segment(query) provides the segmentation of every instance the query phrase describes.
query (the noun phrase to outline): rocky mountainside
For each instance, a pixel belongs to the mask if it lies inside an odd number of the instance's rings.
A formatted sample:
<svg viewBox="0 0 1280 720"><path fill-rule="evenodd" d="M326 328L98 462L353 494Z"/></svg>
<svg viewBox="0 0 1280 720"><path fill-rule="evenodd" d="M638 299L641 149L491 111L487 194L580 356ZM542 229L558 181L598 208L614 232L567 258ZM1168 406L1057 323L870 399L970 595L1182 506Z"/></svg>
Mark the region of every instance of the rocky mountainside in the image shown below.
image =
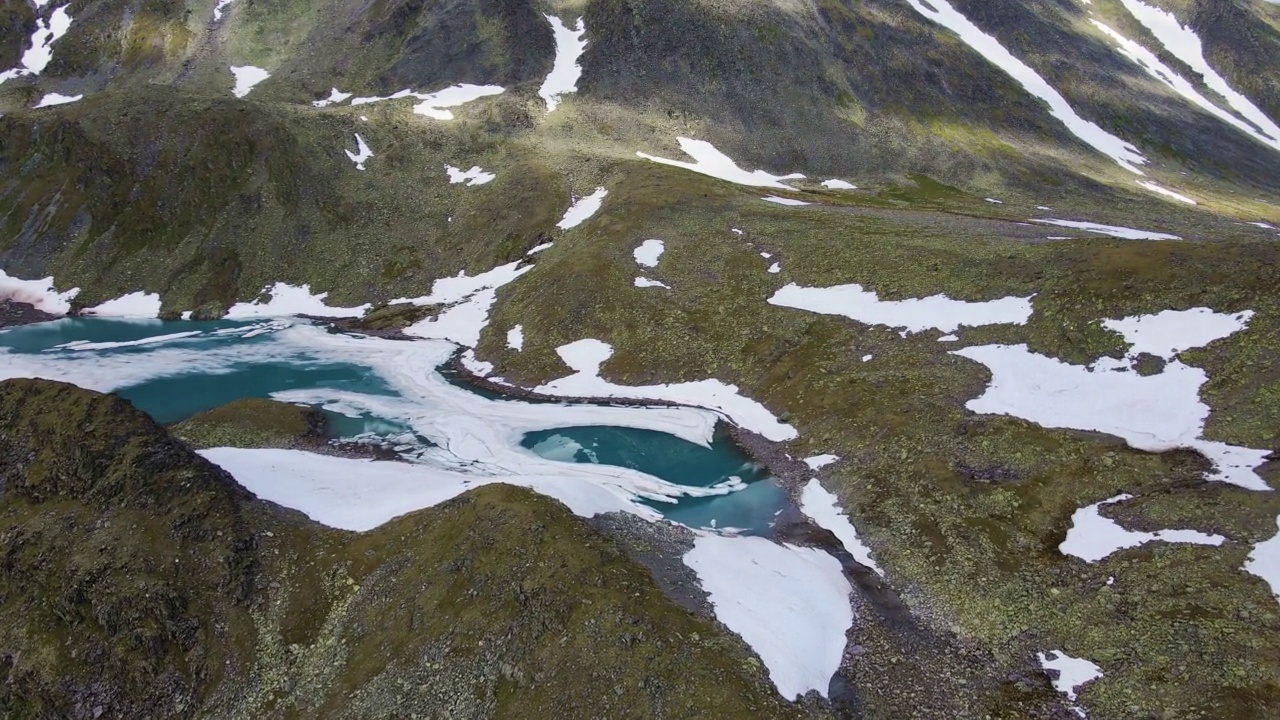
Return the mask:
<svg viewBox="0 0 1280 720"><path fill-rule="evenodd" d="M207 318L263 315L275 300L292 312L346 316L343 327L394 337L445 337L464 349L460 364L504 390L555 392L557 381L598 379L633 391L717 380L764 407L795 436L754 439L782 464L828 454L839 459L813 472L838 499L922 634L947 639L937 655L876 634L893 622L856 627L842 666L867 717L943 717L924 695L952 698L946 717L1052 717L1024 666L1085 657L1098 674L1057 676L1055 687L1091 718L1259 718L1280 715L1280 562L1276 555L1280 418L1280 3L1254 0L0 0L0 310L17 321L100 309L123 295L132 315ZM418 602L453 609L454 595L415 600L414 582L465 554L517 546L483 561L493 582L572 554L596 608L582 616L550 589L549 621L571 638L627 636L609 572L642 589L645 662L660 664L658 689L625 683L616 705L676 717L800 713L773 696L737 640L672 611L643 575L545 498L492 488L358 536L318 527L251 497L137 417L93 453L68 436L38 462L45 434L6 434L5 537L6 563L31 582L1 585L11 682L4 696L19 717L197 707L206 713L411 714L391 686L435 663L480 683L473 693L452 681L422 691L483 717L522 701L558 711L614 694L609 677L636 671L631 661L590 656L602 674L575 686L570 651L521 623L520 593L493 590L468 637L499 637L481 614L515 623L508 656L453 657L447 627L413 627L388 661L365 646L364 626ZM34 384L7 387L9 413L27 423L25 393L56 394L88 417L80 432L106 432L95 413L128 413L112 401ZM552 523L565 534L521 546L502 528ZM134 456L133 431L161 447L134 469L102 458ZM235 445L243 429L180 427ZM1115 542L1107 551L1079 550L1080 529ZM100 657L112 678L106 701L89 675ZM186 566L170 568L168 538L177 527Z"/></svg>

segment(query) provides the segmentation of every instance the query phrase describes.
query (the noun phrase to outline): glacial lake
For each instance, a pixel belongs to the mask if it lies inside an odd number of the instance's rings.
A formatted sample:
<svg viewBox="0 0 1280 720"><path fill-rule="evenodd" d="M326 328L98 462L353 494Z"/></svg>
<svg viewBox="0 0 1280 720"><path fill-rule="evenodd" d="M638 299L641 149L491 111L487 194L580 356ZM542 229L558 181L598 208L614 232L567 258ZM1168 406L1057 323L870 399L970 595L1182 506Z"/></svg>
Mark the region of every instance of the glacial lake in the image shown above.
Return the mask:
<svg viewBox="0 0 1280 720"><path fill-rule="evenodd" d="M165 425L244 397L269 397L319 408L327 414L331 439L384 443L395 448L406 461L486 477L513 475L559 476L600 482L673 521L695 528L736 528L747 534L767 534L776 514L788 503L784 491L734 444L706 410L608 407L574 403L533 403L476 391L440 373L454 346L438 341L400 342L333 333L301 321L176 321L69 318L0 331L0 377L46 377L120 395Z"/></svg>

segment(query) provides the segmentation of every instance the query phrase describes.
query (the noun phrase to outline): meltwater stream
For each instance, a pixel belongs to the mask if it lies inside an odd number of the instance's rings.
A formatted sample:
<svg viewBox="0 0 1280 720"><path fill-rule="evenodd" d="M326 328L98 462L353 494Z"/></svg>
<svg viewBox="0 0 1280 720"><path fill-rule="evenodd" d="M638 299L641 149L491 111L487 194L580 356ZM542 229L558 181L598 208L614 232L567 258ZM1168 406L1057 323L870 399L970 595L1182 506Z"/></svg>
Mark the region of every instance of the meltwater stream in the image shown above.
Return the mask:
<svg viewBox="0 0 1280 720"><path fill-rule="evenodd" d="M633 408L509 400L478 393L448 380L437 369L451 357L453 345L434 341L403 342L338 334L302 322L150 321L72 318L0 331L0 377L41 377L120 394L162 423L172 423L240 398L269 397L324 409L334 439L381 439L393 443L407 462L422 469L420 483L439 483L442 477L504 478L542 488L562 481L555 495L569 502L589 486L589 495L605 491L629 511L666 518L696 528L736 528L747 534L765 534L786 501L785 493L716 428L716 415L692 408ZM285 500L269 485L251 488L268 499Z"/></svg>

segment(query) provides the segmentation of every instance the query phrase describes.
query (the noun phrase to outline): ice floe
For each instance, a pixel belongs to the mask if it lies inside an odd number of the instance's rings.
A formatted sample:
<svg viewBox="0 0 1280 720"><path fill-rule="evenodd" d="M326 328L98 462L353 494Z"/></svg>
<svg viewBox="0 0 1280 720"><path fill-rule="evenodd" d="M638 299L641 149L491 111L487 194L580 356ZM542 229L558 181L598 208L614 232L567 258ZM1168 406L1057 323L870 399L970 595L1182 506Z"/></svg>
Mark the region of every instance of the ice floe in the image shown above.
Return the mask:
<svg viewBox="0 0 1280 720"><path fill-rule="evenodd" d="M1129 228L1121 226L1113 226L1089 222L1042 218L1043 219L1031 219L1031 222L1083 230L1099 234L1126 239L1155 240L1181 240L1180 236L1152 231Z"/></svg>
<svg viewBox="0 0 1280 720"><path fill-rule="evenodd" d="M834 190L856 190L857 186L843 180L837 179L829 179L821 183L822 186Z"/></svg>
<svg viewBox="0 0 1280 720"><path fill-rule="evenodd" d="M355 139L357 143L357 152L353 153L349 150L344 150L345 154L355 165L358 170L365 170L364 162L374 157L374 155L363 138L360 134L355 134Z"/></svg>
<svg viewBox="0 0 1280 720"><path fill-rule="evenodd" d="M849 553L861 564L870 568L883 578L884 574L871 555L870 548L863 543L847 515L840 506L838 498L823 487L817 478L812 478L803 489L800 500L800 510L821 527L833 533Z"/></svg>
<svg viewBox="0 0 1280 720"><path fill-rule="evenodd" d="M508 332L506 338L506 344L509 349L520 351L523 349L524 338L522 325L514 325Z"/></svg>
<svg viewBox="0 0 1280 720"><path fill-rule="evenodd" d="M54 286L53 276L34 280L25 280L10 276L4 271L0 269L0 300L8 300L32 305L37 310L54 315L64 315L70 311L72 301L80 291L78 287L59 293Z"/></svg>
<svg viewBox="0 0 1280 720"><path fill-rule="evenodd" d="M1088 660L1072 657L1061 651L1050 651L1046 653L1038 653L1038 658L1043 668L1054 673L1051 682L1055 690L1065 695L1072 703L1076 702L1078 688L1103 676L1101 668ZM1072 704L1073 711L1080 717L1085 717L1085 710Z"/></svg>
<svg viewBox="0 0 1280 720"><path fill-rule="evenodd" d="M329 105L343 102L352 97L353 93L346 93L341 91L336 87L331 89L330 95L326 98L312 102L313 106L320 108L325 107Z"/></svg>
<svg viewBox="0 0 1280 720"><path fill-rule="evenodd" d="M1280 137L1271 137L1259 131L1258 127L1223 109L1204 95L1187 79L1164 63L1150 50L1133 40L1124 36L1106 24L1096 19L1091 19L1092 24L1117 44L1117 50L1142 68L1150 75L1196 106L1224 122L1247 134L1254 139L1266 145L1280 149Z"/></svg>
<svg viewBox="0 0 1280 720"><path fill-rule="evenodd" d="M664 241L657 239L647 239L633 250L633 256L637 264L648 268L652 268L658 265L659 260L665 249Z"/></svg>
<svg viewBox="0 0 1280 720"><path fill-rule="evenodd" d="M1226 79L1211 67L1205 57L1202 41L1191 28L1181 24L1173 13L1138 0L1120 0L1123 5L1166 49L1171 54L1201 76L1206 86L1223 98L1235 113L1257 129L1253 135L1280 151L1280 127L1250 100L1230 86Z"/></svg>
<svg viewBox="0 0 1280 720"><path fill-rule="evenodd" d="M469 186L476 186L486 184L496 179L496 174L484 171L480 166L474 166L465 171L450 165L446 165L445 169L448 176L450 184L455 184L464 183Z"/></svg>
<svg viewBox="0 0 1280 720"><path fill-rule="evenodd" d="M558 396L646 399L663 401L704 408L719 412L738 425L773 441L792 440L799 435L792 426L781 422L763 405L740 394L737 387L713 379L690 382L640 386L624 386L607 381L600 376L600 366L613 355L613 347L597 339L584 339L558 347L557 353L575 373L537 387L536 392Z"/></svg>
<svg viewBox="0 0 1280 720"><path fill-rule="evenodd" d="M803 206L808 205L811 203L795 199L770 195L760 199L777 204L787 206Z"/></svg>
<svg viewBox="0 0 1280 720"><path fill-rule="evenodd" d="M546 103L548 112L555 110L563 94L577 92L577 83L583 71L579 61L586 48L584 19L580 17L573 28L568 27L557 17L550 15L544 15L552 26L556 47L556 52L552 69L539 90L539 95Z"/></svg>
<svg viewBox="0 0 1280 720"><path fill-rule="evenodd" d="M597 187L595 191L589 195L577 198L566 211L556 226L562 229L570 229L579 225L594 215L600 208L608 192L604 187Z"/></svg>
<svg viewBox="0 0 1280 720"><path fill-rule="evenodd" d="M804 175L797 173L778 176L762 170L747 171L740 168L733 160L718 150L709 142L681 137L677 137L678 142L682 151L695 161L691 163L657 157L641 152L636 152L639 157L655 162L682 168L741 185L782 189L792 189L782 183L783 180L804 179Z"/></svg>
<svg viewBox="0 0 1280 720"><path fill-rule="evenodd" d="M1107 326L1124 334L1135 344L1124 361L1103 358L1089 366L1075 365L1030 351L1025 344L973 346L952 352L985 365L992 373L991 383L983 395L965 404L974 413L1011 415L1048 427L1102 432L1123 438L1131 447L1150 452L1161 452L1183 447L1198 450L1216 465L1208 478L1263 492L1271 489L1255 471L1266 459L1270 451L1236 446L1203 438L1204 426L1211 409L1199 399L1199 389L1208 379L1204 371L1175 359L1168 361L1160 374L1142 376L1132 367L1137 353L1150 352L1169 358L1175 353L1227 335L1245 326L1249 313L1223 316L1197 309L1107 322Z"/></svg>
<svg viewBox="0 0 1280 720"><path fill-rule="evenodd" d="M661 281L652 280L647 278L637 276L634 281L634 286L640 288L650 288L654 287L666 289L670 289L670 287Z"/></svg>
<svg viewBox="0 0 1280 720"><path fill-rule="evenodd" d="M791 701L813 689L825 696L832 676L839 669L853 616L848 597L852 590L836 559L820 550L775 543L760 537L729 537L700 533L683 562L696 572L720 622L739 635L759 655L780 695Z"/></svg>
<svg viewBox="0 0 1280 720"><path fill-rule="evenodd" d="M500 86L490 85L480 86L469 84L457 84L433 93L422 93L405 89L388 96L360 97L353 98L350 102L351 106L356 106L396 99L413 98L421 101L413 107L413 113L440 120L451 120L455 116L446 108L457 107L481 98L503 93L505 89Z"/></svg>
<svg viewBox="0 0 1280 720"><path fill-rule="evenodd" d="M1090 563L1095 563L1122 549L1137 547L1152 542L1182 543L1215 546L1221 545L1225 540L1224 536L1185 529L1172 529L1149 532L1127 530L1115 521L1101 515L1099 507L1120 502L1133 498L1128 494L1120 494L1108 499L1077 509L1072 516L1072 524L1059 548L1063 554L1081 559Z"/></svg>
<svg viewBox="0 0 1280 720"><path fill-rule="evenodd" d="M30 39L31 46L23 54L16 68L0 73L0 84L17 77L39 75L52 60L52 44L65 35L72 23L72 19L68 12L69 4L56 8L48 19L36 17L35 28Z"/></svg>
<svg viewBox="0 0 1280 720"><path fill-rule="evenodd" d="M49 93L44 95L41 99L33 108L43 108L67 104L77 102L83 99L83 94L79 94L72 96L63 95L58 93Z"/></svg>
<svg viewBox="0 0 1280 720"><path fill-rule="evenodd" d="M832 454L821 454L802 459L803 461L811 470L817 470L827 466L836 462L840 459L839 456Z"/></svg>
<svg viewBox="0 0 1280 720"><path fill-rule="evenodd" d="M266 70L255 66L230 66L230 70L234 77L235 83L233 90L233 95L238 98L243 98L258 84L270 77L270 73Z"/></svg>
<svg viewBox="0 0 1280 720"><path fill-rule="evenodd" d="M1108 132L1095 123L1081 117L1065 98L1038 73L1011 53L992 35L985 33L946 0L907 0L913 9L925 17L955 32L967 45L1019 83L1028 92L1047 104L1050 112L1077 138L1112 159L1125 169L1139 175L1144 174L1137 166L1145 164L1147 160L1132 144Z"/></svg>
<svg viewBox="0 0 1280 720"><path fill-rule="evenodd" d="M1243 570L1264 580L1278 600L1280 600L1280 516L1277 520L1278 533L1267 540L1255 544L1249 554L1242 568Z"/></svg>
<svg viewBox="0 0 1280 720"><path fill-rule="evenodd" d="M161 299L159 294L136 291L108 301L96 306L82 310L80 314L103 317L130 318L155 318L159 316L161 309Z"/></svg>
<svg viewBox="0 0 1280 720"><path fill-rule="evenodd" d="M851 284L822 288L802 287L793 283L778 290L768 301L772 305L846 317L862 323L904 329L911 333L932 329L950 333L962 326L977 326L999 324L1026 324L1032 313L1031 297L1007 297L978 302L954 300L940 294L928 297L891 301L880 300L877 294L857 284Z"/></svg>
<svg viewBox="0 0 1280 720"><path fill-rule="evenodd" d="M1179 201L1187 204L1194 205L1199 204L1195 200L1179 193L1149 181L1137 181L1137 184L1148 190L1156 193Z"/></svg>
<svg viewBox="0 0 1280 720"><path fill-rule="evenodd" d="M241 302L232 306L224 316L228 319L235 320L257 318L284 317L298 315L309 315L319 317L360 317L371 306L367 304L354 307L331 307L324 302L328 296L328 292L313 294L308 283L297 287L280 281L273 285L265 287L262 293L270 293L270 299L264 302L257 299L249 303Z"/></svg>

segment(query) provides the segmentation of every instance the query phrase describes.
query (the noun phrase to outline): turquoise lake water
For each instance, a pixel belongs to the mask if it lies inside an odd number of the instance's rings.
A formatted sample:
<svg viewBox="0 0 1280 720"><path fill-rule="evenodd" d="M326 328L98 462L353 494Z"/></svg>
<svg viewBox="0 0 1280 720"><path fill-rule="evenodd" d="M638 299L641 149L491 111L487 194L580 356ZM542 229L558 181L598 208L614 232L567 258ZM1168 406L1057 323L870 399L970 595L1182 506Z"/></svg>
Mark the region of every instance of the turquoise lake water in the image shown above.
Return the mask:
<svg viewBox="0 0 1280 720"><path fill-rule="evenodd" d="M0 331L0 366L36 368L39 373L97 389L113 389L164 424L173 423L240 398L267 397L280 391L322 389L395 397L398 392L370 368L296 348L282 350L273 335L284 323L126 321L76 318ZM663 432L609 426L567 427L526 434L520 445L543 458L564 462L601 464L634 469L680 485L708 487L735 477L747 484L744 489L725 495L682 499L677 503L647 502L671 520L694 527L741 528L752 534L767 532L775 514L787 503L786 494L723 433L707 448ZM431 445L404 423L365 412L356 417L325 411L333 439L384 439L409 459ZM87 343L111 345L75 349Z"/></svg>

